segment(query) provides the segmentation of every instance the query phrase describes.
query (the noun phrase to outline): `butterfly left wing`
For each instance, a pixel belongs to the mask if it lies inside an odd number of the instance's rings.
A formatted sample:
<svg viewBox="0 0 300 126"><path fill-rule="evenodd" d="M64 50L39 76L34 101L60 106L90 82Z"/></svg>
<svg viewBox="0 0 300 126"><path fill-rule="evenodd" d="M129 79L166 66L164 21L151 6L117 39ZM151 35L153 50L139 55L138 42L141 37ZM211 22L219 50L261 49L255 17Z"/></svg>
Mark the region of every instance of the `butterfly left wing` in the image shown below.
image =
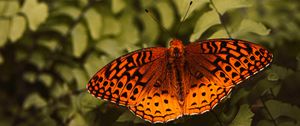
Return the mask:
<svg viewBox="0 0 300 126"><path fill-rule="evenodd" d="M127 106L134 105L139 101L142 96L146 94L149 89L154 83L154 81L159 77L156 73L157 70L161 69L160 66L165 59L165 51L168 49L161 47L155 47L153 48L148 48L139 50L120 57L105 66L94 75L87 85L88 91L93 95L98 98L110 101L115 103L119 105L123 105Z"/></svg>
<svg viewBox="0 0 300 126"><path fill-rule="evenodd" d="M191 78L191 87L188 94L186 95L185 102L184 114L190 115L191 114L203 113L211 109L225 97L231 90L234 86L253 75L262 70L272 62L273 54L261 46L245 41L241 40L225 39L216 39L214 40L210 40L199 42L192 43L186 46L186 56L188 64L187 72Z"/></svg>

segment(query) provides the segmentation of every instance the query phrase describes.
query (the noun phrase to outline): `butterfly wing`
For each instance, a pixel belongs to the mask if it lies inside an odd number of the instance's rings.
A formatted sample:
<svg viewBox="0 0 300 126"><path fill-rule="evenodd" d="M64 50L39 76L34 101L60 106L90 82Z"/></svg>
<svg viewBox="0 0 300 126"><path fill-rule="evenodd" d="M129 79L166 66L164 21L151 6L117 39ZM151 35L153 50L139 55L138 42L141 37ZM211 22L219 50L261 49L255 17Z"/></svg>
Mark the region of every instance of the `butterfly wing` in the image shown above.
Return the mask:
<svg viewBox="0 0 300 126"><path fill-rule="evenodd" d="M191 77L191 87L189 92L186 97L185 101L184 114L188 115L202 113L210 110L229 93L234 86L253 75L262 70L269 65L272 61L273 56L271 52L260 46L246 41L241 40L225 39L214 39L205 41L192 43L186 46L186 53L188 65L187 71Z"/></svg>
<svg viewBox="0 0 300 126"><path fill-rule="evenodd" d="M154 83L157 79L159 75L154 72L161 69L159 64L165 62L164 59L167 48L159 47L154 48L148 48L139 50L120 57L105 66L94 75L87 85L88 91L93 95L98 98L110 101L120 105L130 106L131 105L135 105L140 99Z"/></svg>
<svg viewBox="0 0 300 126"><path fill-rule="evenodd" d="M96 97L116 103L120 105L125 105L134 113L138 116L152 123L165 122L172 120L182 115L181 109L176 98L174 93L170 92L164 85L170 85L171 81L169 77L166 73L166 48L155 48L151 48L145 49L128 54L117 59L113 61L107 65L95 74L93 78L88 82L87 88L91 94L92 94Z"/></svg>
<svg viewBox="0 0 300 126"><path fill-rule="evenodd" d="M129 109L138 116L152 123L164 123L178 118L182 116L182 110L180 105L179 104L177 97L175 97L175 94L168 89L163 89L159 87L153 87L149 93L138 103L134 106L130 106Z"/></svg>

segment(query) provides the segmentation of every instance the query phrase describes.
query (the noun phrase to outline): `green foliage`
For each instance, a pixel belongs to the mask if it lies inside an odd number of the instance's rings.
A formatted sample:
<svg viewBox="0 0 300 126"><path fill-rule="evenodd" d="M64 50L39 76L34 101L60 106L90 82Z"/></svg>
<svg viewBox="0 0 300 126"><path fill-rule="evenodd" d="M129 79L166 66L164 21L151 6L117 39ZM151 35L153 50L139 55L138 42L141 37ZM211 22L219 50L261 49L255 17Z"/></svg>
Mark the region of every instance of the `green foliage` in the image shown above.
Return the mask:
<svg viewBox="0 0 300 126"><path fill-rule="evenodd" d="M210 38L227 38L228 36L223 26L225 25L233 38L243 39L264 45L274 53L274 61L271 67L261 74L253 77L235 88L230 96L214 109L223 124L234 126L239 125L247 126L254 125L262 126L285 125L299 125L300 121L299 97L300 67L300 3L296 0L283 1L263 0L194 0L185 20L178 31L176 31L180 22L186 13L190 0L145 0L141 1L119 0L74 0L70 1L48 0L0 0L0 125L43 125L47 126L62 125L78 126L95 125L144 125L148 123L135 116L129 110L95 98L86 91L86 83L98 70L115 58L134 50L154 46L168 46L168 41L172 38L149 16L143 10L148 9L166 29L180 39L193 42ZM202 115L185 117L169 123L171 125L220 125L215 116L209 112Z"/></svg>

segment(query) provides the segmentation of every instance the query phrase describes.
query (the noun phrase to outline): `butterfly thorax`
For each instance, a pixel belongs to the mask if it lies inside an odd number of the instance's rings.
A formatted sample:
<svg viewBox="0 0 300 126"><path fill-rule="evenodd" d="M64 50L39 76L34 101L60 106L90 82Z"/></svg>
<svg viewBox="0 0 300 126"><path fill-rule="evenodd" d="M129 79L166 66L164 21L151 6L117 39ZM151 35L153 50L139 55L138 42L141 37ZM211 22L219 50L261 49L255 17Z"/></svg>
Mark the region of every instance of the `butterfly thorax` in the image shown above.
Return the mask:
<svg viewBox="0 0 300 126"><path fill-rule="evenodd" d="M171 82L169 86L170 88L174 88L176 92L173 93L176 94L177 94L178 101L183 103L186 92L184 85L185 78L184 77L184 67L185 63L184 50L184 46L181 40L175 39L173 39L170 43L170 47L168 50L168 62L167 66L168 72L171 77Z"/></svg>

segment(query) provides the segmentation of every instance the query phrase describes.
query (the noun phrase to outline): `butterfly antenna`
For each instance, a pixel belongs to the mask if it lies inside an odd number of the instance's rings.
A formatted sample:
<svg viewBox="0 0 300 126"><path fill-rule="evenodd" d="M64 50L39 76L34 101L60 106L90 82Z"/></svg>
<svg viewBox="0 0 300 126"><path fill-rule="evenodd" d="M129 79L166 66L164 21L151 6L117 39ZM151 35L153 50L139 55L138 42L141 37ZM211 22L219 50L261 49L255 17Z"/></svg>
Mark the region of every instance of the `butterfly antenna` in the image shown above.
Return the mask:
<svg viewBox="0 0 300 126"><path fill-rule="evenodd" d="M150 10L145 9L145 12L158 24L162 30L168 34L171 38L174 38L174 35L171 34L159 21L155 18L151 12L148 11Z"/></svg>
<svg viewBox="0 0 300 126"><path fill-rule="evenodd" d="M214 9L217 13L220 19L221 23L223 26L229 38L232 39L232 38L229 31L226 26L223 22L222 15L221 14L217 9L215 5L212 0L210 0L210 2L212 5Z"/></svg>
<svg viewBox="0 0 300 126"><path fill-rule="evenodd" d="M183 21L180 21L179 25L176 30L176 35L178 35L178 33L182 25L186 18L191 6L193 2L194 1L190 1L188 8L182 20Z"/></svg>

